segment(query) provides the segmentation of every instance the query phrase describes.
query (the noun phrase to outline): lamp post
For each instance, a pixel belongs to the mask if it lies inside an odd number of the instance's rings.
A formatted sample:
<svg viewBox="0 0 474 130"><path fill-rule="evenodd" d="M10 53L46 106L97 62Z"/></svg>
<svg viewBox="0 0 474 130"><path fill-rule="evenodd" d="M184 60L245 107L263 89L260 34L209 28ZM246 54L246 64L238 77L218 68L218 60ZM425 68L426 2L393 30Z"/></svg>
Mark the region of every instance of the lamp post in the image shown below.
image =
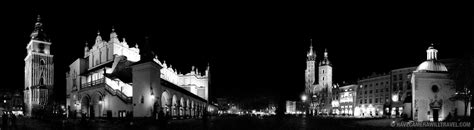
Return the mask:
<svg viewBox="0 0 474 130"><path fill-rule="evenodd" d="M306 104L307 97L304 93L301 97L303 108L304 113L306 116L306 113L307 115Z"/></svg>

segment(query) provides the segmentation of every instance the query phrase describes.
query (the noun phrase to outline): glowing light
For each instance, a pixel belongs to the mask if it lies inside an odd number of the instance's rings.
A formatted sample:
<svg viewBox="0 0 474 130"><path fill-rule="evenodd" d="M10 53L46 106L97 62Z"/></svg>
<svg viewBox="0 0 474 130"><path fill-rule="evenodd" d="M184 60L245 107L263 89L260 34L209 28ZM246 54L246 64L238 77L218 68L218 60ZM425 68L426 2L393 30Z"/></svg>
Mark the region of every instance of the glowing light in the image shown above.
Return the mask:
<svg viewBox="0 0 474 130"><path fill-rule="evenodd" d="M398 102L398 98L399 98L398 94L396 94L392 96L392 101L397 102Z"/></svg>
<svg viewBox="0 0 474 130"><path fill-rule="evenodd" d="M303 102L307 100L307 96L306 95L302 95L301 98L301 99Z"/></svg>

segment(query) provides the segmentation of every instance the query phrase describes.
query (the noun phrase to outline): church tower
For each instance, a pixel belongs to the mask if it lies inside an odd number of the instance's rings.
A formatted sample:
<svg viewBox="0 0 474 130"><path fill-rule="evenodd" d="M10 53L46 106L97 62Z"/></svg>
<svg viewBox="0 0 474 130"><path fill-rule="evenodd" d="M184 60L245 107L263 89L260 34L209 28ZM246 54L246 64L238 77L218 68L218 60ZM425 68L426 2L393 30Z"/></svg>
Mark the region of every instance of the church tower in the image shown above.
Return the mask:
<svg viewBox="0 0 474 130"><path fill-rule="evenodd" d="M313 85L315 81L315 71L316 57L316 53L313 51L312 40L310 40L311 43L309 52L307 54L307 59L306 64L307 62L306 71L305 79L306 83L306 86L309 87Z"/></svg>
<svg viewBox="0 0 474 130"><path fill-rule="evenodd" d="M25 114L27 116L32 116L32 112L35 108L39 108L46 105L50 103L53 88L54 80L54 68L53 55L51 55L50 50L51 43L49 39L43 30L43 25L39 14L33 31L30 36L31 39L26 47L27 51L27 55L24 60L25 62L25 87L24 92Z"/></svg>
<svg viewBox="0 0 474 130"><path fill-rule="evenodd" d="M321 85L323 89L324 88L328 88L328 91L331 91L332 81L332 66L329 60L328 59L328 53L326 48L324 54L324 59L320 62L319 67L319 85Z"/></svg>

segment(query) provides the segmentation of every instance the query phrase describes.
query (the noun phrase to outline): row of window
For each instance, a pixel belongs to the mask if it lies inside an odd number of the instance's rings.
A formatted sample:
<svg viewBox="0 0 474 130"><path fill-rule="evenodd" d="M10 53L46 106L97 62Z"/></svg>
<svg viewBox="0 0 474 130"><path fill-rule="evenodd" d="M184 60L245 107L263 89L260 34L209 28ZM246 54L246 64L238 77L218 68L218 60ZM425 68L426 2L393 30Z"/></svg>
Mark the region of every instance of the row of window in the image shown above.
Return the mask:
<svg viewBox="0 0 474 130"><path fill-rule="evenodd" d="M363 104L370 103L368 104L372 103L373 100L374 102L375 103L384 103L384 102L389 100L387 95L385 98L385 101L383 97L377 98L373 99L375 100L369 99L362 99L364 100L360 99L359 102L361 104L362 104L365 103Z"/></svg>

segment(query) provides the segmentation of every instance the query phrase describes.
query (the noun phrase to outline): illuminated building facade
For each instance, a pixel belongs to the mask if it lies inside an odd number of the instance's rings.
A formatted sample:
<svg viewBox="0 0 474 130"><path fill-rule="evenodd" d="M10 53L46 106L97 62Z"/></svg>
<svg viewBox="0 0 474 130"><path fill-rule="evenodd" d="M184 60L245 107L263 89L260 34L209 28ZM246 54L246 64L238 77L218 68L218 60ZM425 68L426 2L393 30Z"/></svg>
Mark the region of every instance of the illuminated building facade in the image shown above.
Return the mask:
<svg viewBox="0 0 474 130"><path fill-rule="evenodd" d="M20 91L13 91L5 89L0 89L0 112L6 111L10 111L14 114L18 116L19 115L24 115L23 111L24 105L22 92Z"/></svg>
<svg viewBox="0 0 474 130"><path fill-rule="evenodd" d="M124 38L121 42L113 28L108 41L103 40L99 32L93 45L90 49L87 43L84 49L84 57L79 58L69 65L69 72L66 73L67 87L67 103L68 116L72 117L83 116L92 118L97 117L125 117L129 116L138 117L156 117L160 110L174 118L184 118L201 117L206 109L211 112L216 107L208 107L207 103L208 95L209 64L204 73L193 67L191 72L186 74L181 74L163 61L158 60L158 57L144 47L146 51L140 50L137 45L130 47Z"/></svg>
<svg viewBox="0 0 474 130"><path fill-rule="evenodd" d="M390 105L386 106L385 109L386 111L390 111L389 115L397 117L401 116L401 114L405 112L405 113L410 109L404 110L406 103L411 103L412 91L411 86L412 88L412 85L410 81L412 79L410 79L412 72L417 68L415 67L405 67L407 68L402 68L393 70L392 69L390 73L391 77L391 86Z"/></svg>
<svg viewBox="0 0 474 130"><path fill-rule="evenodd" d="M325 50L323 59L319 62L317 72L316 69L317 64L316 59L316 53L313 49L312 43L309 51L307 54L307 64L305 72L306 85L305 90L305 95L308 95L309 99L309 108L308 112L312 114L330 114L332 110L331 100L332 98L332 76L333 78L332 71L332 66L328 58L328 53L326 48ZM316 82L315 78L318 78L318 82ZM318 77L315 75L318 74Z"/></svg>
<svg viewBox="0 0 474 130"><path fill-rule="evenodd" d="M35 109L41 109L52 102L51 101L53 92L54 80L54 67L53 56L50 52L51 43L49 39L45 33L43 29L43 25L41 21L40 16L38 16L34 29L30 36L31 39L26 47L27 51L27 55L24 60L25 62L24 94L25 112L25 116L32 116Z"/></svg>
<svg viewBox="0 0 474 130"><path fill-rule="evenodd" d="M358 80L358 84L356 105L355 109L354 116L382 116L384 112L386 113L390 111L384 111L384 106L389 106L390 104L390 99L391 95L390 90L390 75L386 74L377 75L373 74L375 75Z"/></svg>
<svg viewBox="0 0 474 130"><path fill-rule="evenodd" d="M348 85L340 87L339 86L339 91L337 96L339 97L338 103L339 109L339 114L351 116L353 116L355 111L356 104L356 100L358 85L352 84L354 85ZM338 112L333 110L334 114L335 113Z"/></svg>

